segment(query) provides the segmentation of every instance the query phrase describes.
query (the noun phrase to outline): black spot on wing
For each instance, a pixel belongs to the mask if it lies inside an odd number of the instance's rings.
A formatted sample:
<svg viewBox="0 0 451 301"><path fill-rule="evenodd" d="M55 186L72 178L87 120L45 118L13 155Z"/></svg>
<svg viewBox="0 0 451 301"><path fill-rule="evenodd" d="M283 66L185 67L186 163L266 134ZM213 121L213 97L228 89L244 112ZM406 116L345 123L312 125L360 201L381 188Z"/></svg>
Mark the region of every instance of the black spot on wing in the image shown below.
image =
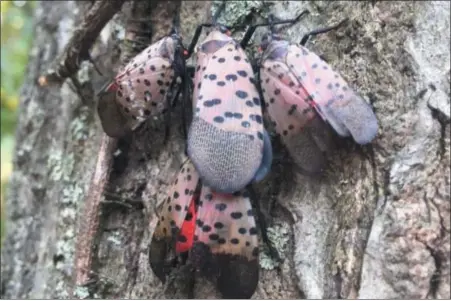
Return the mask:
<svg viewBox="0 0 451 301"><path fill-rule="evenodd" d="M240 90L237 90L235 94L236 94L236 96L242 99L244 99L248 97L248 93L244 91Z"/></svg>
<svg viewBox="0 0 451 301"><path fill-rule="evenodd" d="M243 216L241 212L232 212L231 214L231 218L234 219L239 219Z"/></svg>
<svg viewBox="0 0 451 301"><path fill-rule="evenodd" d="M234 74L229 74L227 75L226 75L225 79L228 81L235 81L239 78Z"/></svg>
<svg viewBox="0 0 451 301"><path fill-rule="evenodd" d="M237 71L237 74L243 77L247 77L247 75L248 75L246 71L242 70L238 70L240 71Z"/></svg>
<svg viewBox="0 0 451 301"><path fill-rule="evenodd" d="M224 122L224 118L221 116L217 116L213 118L213 121L217 123L222 123Z"/></svg>
<svg viewBox="0 0 451 301"><path fill-rule="evenodd" d="M225 226L220 222L216 222L214 225L215 228L217 229L221 229Z"/></svg>
<svg viewBox="0 0 451 301"><path fill-rule="evenodd" d="M215 207L218 211L224 211L227 207L228 206L224 203L218 203L220 204L216 204Z"/></svg>

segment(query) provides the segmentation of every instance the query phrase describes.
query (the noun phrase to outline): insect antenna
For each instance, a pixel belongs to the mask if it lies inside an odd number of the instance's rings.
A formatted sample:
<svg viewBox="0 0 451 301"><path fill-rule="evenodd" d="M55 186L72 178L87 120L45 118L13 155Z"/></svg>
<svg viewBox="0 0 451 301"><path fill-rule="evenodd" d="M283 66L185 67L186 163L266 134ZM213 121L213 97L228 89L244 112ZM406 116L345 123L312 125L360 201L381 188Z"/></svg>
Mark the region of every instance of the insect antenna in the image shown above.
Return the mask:
<svg viewBox="0 0 451 301"><path fill-rule="evenodd" d="M310 37L329 32L329 31L334 30L340 27L345 24L348 20L348 18L346 18L340 22L336 25L324 28L317 29L307 33L307 34L304 35L300 42L300 45L305 46L305 45Z"/></svg>
<svg viewBox="0 0 451 301"><path fill-rule="evenodd" d="M226 1L222 1L221 5L220 5L215 13L212 17L212 21L213 25L217 25L218 24L217 21L220 15L224 9L226 4Z"/></svg>
<svg viewBox="0 0 451 301"><path fill-rule="evenodd" d="M180 16L180 5L178 5L175 10L173 19L172 28L170 34L177 42L175 50L173 66L175 73L174 79L169 89L171 91L177 86L173 99L167 98L166 126L164 143L166 144L168 140L171 120L171 111L175 106L180 95L181 92L183 96L182 103L182 128L185 141L187 138L186 109L186 105L189 101L189 75L186 64L186 60L188 59L188 52L184 46L181 38L179 35L181 27ZM177 78L181 78L181 83L176 85Z"/></svg>
<svg viewBox="0 0 451 301"><path fill-rule="evenodd" d="M212 18L212 23L203 23L197 26L196 30L190 45L188 48L187 53L187 57L185 58L189 58L191 56L198 41L203 27L213 27L217 25L218 25L217 20L220 15L224 9L225 7L226 1L223 1L217 10Z"/></svg>
<svg viewBox="0 0 451 301"><path fill-rule="evenodd" d="M284 24L289 24L291 25L299 21L301 17L307 14L309 14L309 10L304 10L295 18L294 19L282 20L275 21L273 16L271 13L269 16L268 22L263 23L254 25L249 27L240 43L241 47L244 49L248 44L255 31L258 27L265 26L269 26L272 34L273 32L274 34L274 27L275 25Z"/></svg>
<svg viewBox="0 0 451 301"><path fill-rule="evenodd" d="M172 28L170 32L170 35L179 35L181 26L180 15L180 5L181 4L177 5L174 11L174 14L172 22Z"/></svg>
<svg viewBox="0 0 451 301"><path fill-rule="evenodd" d="M269 26L269 27L271 34L274 34L276 32L274 23L275 21L275 16L273 14L269 14L268 18Z"/></svg>
<svg viewBox="0 0 451 301"><path fill-rule="evenodd" d="M297 17L293 19L287 20L281 20L276 17L272 14L271 13L268 17L268 22L270 23L269 27L270 27L271 34L275 35L281 32L287 28L300 21L301 17L302 17L311 13L307 10L303 10ZM274 25L278 25L276 24L280 24L284 26L280 26L277 30L274 26Z"/></svg>
<svg viewBox="0 0 451 301"><path fill-rule="evenodd" d="M173 100L174 105L177 100L180 93L183 88L182 96L183 94L182 105L182 126L183 134L186 141L187 135L186 109L189 102L190 78L188 70L186 64L186 60L191 56L198 41L203 27L210 27L217 26L217 20L220 15L225 7L225 1L223 1L220 6L217 10L212 18L212 23L205 23L198 25L192 40L187 50L181 43L181 40L177 48L178 51L182 51L182 53L176 53L175 58L175 68L182 80L182 84L178 86L177 91ZM178 35L180 28L180 7L178 7L177 11L174 17L173 26L171 33ZM166 137L168 137L168 133L166 133Z"/></svg>

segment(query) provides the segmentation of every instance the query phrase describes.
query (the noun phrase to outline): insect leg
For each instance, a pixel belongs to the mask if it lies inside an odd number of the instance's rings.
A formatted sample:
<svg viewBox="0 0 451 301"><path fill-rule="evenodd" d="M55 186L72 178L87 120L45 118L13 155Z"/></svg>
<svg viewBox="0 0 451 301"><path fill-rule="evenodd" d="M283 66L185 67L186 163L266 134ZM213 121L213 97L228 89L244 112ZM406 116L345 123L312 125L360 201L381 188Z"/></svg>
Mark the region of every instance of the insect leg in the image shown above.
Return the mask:
<svg viewBox="0 0 451 301"><path fill-rule="evenodd" d="M170 97L166 96L166 100L167 104L165 120L165 131L164 144L166 144L168 140L170 132L171 120L172 107L172 103L176 100L179 95L180 91L179 87L176 93L175 92L175 96L171 101ZM168 91L172 91L176 82L176 78L172 82L170 87Z"/></svg>
<svg viewBox="0 0 451 301"><path fill-rule="evenodd" d="M336 25L330 27L319 29L314 30L304 35L300 42L300 45L305 46L305 45L310 37L315 36L319 34L325 33L338 28L348 21L348 19L346 18Z"/></svg>
<svg viewBox="0 0 451 301"><path fill-rule="evenodd" d="M182 89L181 88L179 85L177 88L177 93L176 91L175 97L173 97L170 103L171 108L175 108L176 104L177 106L177 101Z"/></svg>
<svg viewBox="0 0 451 301"><path fill-rule="evenodd" d="M251 63L252 68L254 72L256 78L255 83L255 85L259 94L259 96L261 104L262 111L262 115L265 113L266 109L266 104L264 98L262 89L261 85L260 76L260 70L259 72L260 67L259 63L254 60Z"/></svg>
<svg viewBox="0 0 451 301"><path fill-rule="evenodd" d="M240 46L244 49L248 44L250 39L254 33L257 27L265 26L269 26L273 27L275 25L285 24L294 23L298 22L300 18L304 15L309 13L309 11L307 10L303 10L297 17L293 19L276 21L270 20L269 22L265 23L257 24L249 27L240 43Z"/></svg>
<svg viewBox="0 0 451 301"><path fill-rule="evenodd" d="M186 106L187 106L190 94L189 91L189 82L190 78L187 70L186 70L184 75L183 76L183 83L182 81L183 89L182 109L182 128L185 142L188 138L187 132L186 113Z"/></svg>
<svg viewBox="0 0 451 301"><path fill-rule="evenodd" d="M181 84L183 86L178 86L177 91L174 97L169 102L169 96L167 99L168 103L167 104L168 109L166 117L165 134L165 138L164 143L167 143L168 137L169 139L171 120L171 111L175 106L183 87L182 113L182 129L185 141L187 138L186 111L186 107L184 106L188 103L189 93L189 81L188 74L185 72L184 78ZM174 85L175 84L171 85L171 90Z"/></svg>
<svg viewBox="0 0 451 301"><path fill-rule="evenodd" d="M211 27L214 25L210 23L205 23L197 26L195 33L191 42L188 48L187 52L186 59L190 57L191 56L198 41L203 27Z"/></svg>
<svg viewBox="0 0 451 301"><path fill-rule="evenodd" d="M249 27L240 43L240 46L244 49L246 48L248 44L250 39L254 33L257 27L261 25L255 25L250 27Z"/></svg>
<svg viewBox="0 0 451 301"><path fill-rule="evenodd" d="M216 21L222 11L225 7L225 1L223 1L213 17L212 18L213 23L204 23L197 26L195 33L189 47L188 48L187 52L186 59L190 57L191 56L198 41L203 27L211 27L216 25Z"/></svg>
<svg viewBox="0 0 451 301"><path fill-rule="evenodd" d="M172 28L170 34L171 35L178 35L180 31L180 9L181 3L177 3L176 6L172 22Z"/></svg>
<svg viewBox="0 0 451 301"><path fill-rule="evenodd" d="M192 101L190 101L192 94L194 90L194 85L190 75L187 71L185 79L184 88L186 92L187 93L184 92L183 100L184 104L182 104L182 113L185 119L186 117L187 110L190 117L191 118L193 112L192 111ZM189 126L187 124L186 119L182 121L185 126L184 130L185 140L186 141L187 141L188 134L188 130ZM185 144L185 154L188 158L188 146L186 142ZM195 68L190 66L186 69L191 71L191 68L194 75L194 69Z"/></svg>
<svg viewBox="0 0 451 301"><path fill-rule="evenodd" d="M186 69L186 71L191 78L194 77L195 71L195 67L193 66L187 66Z"/></svg>
<svg viewBox="0 0 451 301"><path fill-rule="evenodd" d="M269 250L270 256L274 259L279 262L281 262L281 259L279 253L270 240L267 234L267 225L266 220L261 210L257 195L251 184L247 186L247 190L249 191L251 201L257 215L257 220L261 233L263 242L265 243Z"/></svg>
<svg viewBox="0 0 451 301"><path fill-rule="evenodd" d="M185 140L187 139L186 118L186 113L185 106L188 102L189 96L189 87L190 73L194 74L195 70L193 66L187 67L185 57L184 50L181 44L177 49L175 55L175 59L173 63L173 67L175 71L175 76L176 80L179 76L181 79L181 87L179 84L176 95L172 104L175 107L179 95L183 87L182 111L182 128Z"/></svg>
<svg viewBox="0 0 451 301"><path fill-rule="evenodd" d="M226 2L227 1L223 0L221 4L218 8L214 15L213 17L212 15L212 20L214 24L216 24L220 14L221 14L224 8L225 8Z"/></svg>

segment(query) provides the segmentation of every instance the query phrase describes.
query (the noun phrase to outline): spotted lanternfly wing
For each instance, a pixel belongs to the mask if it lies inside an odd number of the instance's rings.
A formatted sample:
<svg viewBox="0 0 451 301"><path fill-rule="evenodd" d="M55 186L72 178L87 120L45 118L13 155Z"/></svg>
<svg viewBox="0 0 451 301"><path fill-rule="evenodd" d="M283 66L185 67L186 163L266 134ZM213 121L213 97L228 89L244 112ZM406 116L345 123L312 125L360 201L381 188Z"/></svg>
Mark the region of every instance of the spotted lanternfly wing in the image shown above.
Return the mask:
<svg viewBox="0 0 451 301"><path fill-rule="evenodd" d="M327 150L331 140L327 127L321 120L328 122L340 136L348 136L352 135L356 142L362 144L370 142L377 133L377 120L369 105L352 90L347 85L343 78L333 71L330 66L313 53L301 46L291 45L286 41L272 41L263 54L260 71L261 85L268 109L268 114L293 157L301 167L310 172L319 171L324 165L325 159L323 153Z"/></svg>
<svg viewBox="0 0 451 301"><path fill-rule="evenodd" d="M348 85L345 80L317 55L302 46L290 45L288 51L286 58L287 65L293 65L292 71L297 75L302 88L309 94L308 101L310 101L322 118L328 122L340 136L352 136L355 141L360 144L365 144L371 142L377 134L378 128L378 123L375 115L370 106L352 89ZM296 90L293 86L291 90Z"/></svg>
<svg viewBox="0 0 451 301"><path fill-rule="evenodd" d="M262 162L264 147L264 132L259 94L254 84L254 73L245 53L238 43L229 36L214 29L198 49L197 56L196 72L194 78L194 92L193 96L194 116L188 135L188 153L199 173L204 183L218 191L230 193L242 189L253 179Z"/></svg>
<svg viewBox="0 0 451 301"><path fill-rule="evenodd" d="M192 198L190 203L179 233L178 238L175 249L176 253L178 254L189 251L192 248L196 224L195 224L197 216L197 206L196 202L200 196L195 193Z"/></svg>
<svg viewBox="0 0 451 301"><path fill-rule="evenodd" d="M122 132L117 129L118 125L112 124L110 115L102 110L106 107L108 112L120 113L126 121L120 124L128 129L133 130L137 127L150 116L161 113L166 107L165 99L167 90L174 78L174 71L172 67L172 63L174 59L174 53L177 41L171 37L166 37L146 48L126 65L115 78L113 82L105 90L102 94L116 94L115 102L106 104L99 105L98 110L104 131L111 136L116 137ZM109 96L107 101L111 101Z"/></svg>
<svg viewBox="0 0 451 301"><path fill-rule="evenodd" d="M308 96L303 89L298 89L294 91L288 88L295 85L297 82L296 78L287 65L279 61L275 61L267 59L262 62L260 72L260 77L263 95L265 99L268 116L276 131L280 136L294 160L301 168L308 172L319 172L325 167L326 159L324 155L331 143L331 136L327 126L314 110L312 106L303 99Z"/></svg>
<svg viewBox="0 0 451 301"><path fill-rule="evenodd" d="M166 267L166 262L167 254L174 250L178 253L188 251L191 247L194 233L194 229L196 193L196 188L199 181L199 177L191 161L187 160L182 166L172 186L167 199L161 206L160 217L153 235L152 241L150 246L149 259L152 269L163 283L169 271Z"/></svg>
<svg viewBox="0 0 451 301"><path fill-rule="evenodd" d="M302 46L292 45L285 41L272 42L265 52L264 57L265 64L274 66L278 63L281 67L272 72L291 72L290 81L283 86L294 93L299 92L305 102L310 104L321 117L331 125L340 136L352 136L357 143L362 144L368 143L376 136L378 128L377 120L370 106L348 86L344 79L337 73L332 70L331 66L325 62L315 54ZM298 98L293 98L290 103L293 104L298 104Z"/></svg>
<svg viewBox="0 0 451 301"><path fill-rule="evenodd" d="M105 90L103 92L99 93L97 103L97 109L100 120L103 128L106 134L111 137L122 137L130 132L131 124L129 124L129 119L126 118L121 111L116 101L116 93L113 91L109 92Z"/></svg>
<svg viewBox="0 0 451 301"><path fill-rule="evenodd" d="M243 299L252 297L257 285L259 275L258 256L258 239L255 221L249 196L246 192L230 194L217 193L207 186L203 186L199 203L193 247L189 255L190 259L196 270L208 279L215 279L219 290L225 298L236 298Z"/></svg>

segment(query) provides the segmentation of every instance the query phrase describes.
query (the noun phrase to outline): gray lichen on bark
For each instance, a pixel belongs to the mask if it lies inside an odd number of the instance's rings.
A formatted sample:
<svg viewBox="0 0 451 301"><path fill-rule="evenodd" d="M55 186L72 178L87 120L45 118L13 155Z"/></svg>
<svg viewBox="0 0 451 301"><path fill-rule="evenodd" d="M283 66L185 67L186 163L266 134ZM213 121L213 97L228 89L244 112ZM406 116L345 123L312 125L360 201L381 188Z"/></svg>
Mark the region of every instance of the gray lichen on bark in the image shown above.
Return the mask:
<svg viewBox="0 0 451 301"><path fill-rule="evenodd" d="M291 41L299 42L304 32L350 19L341 29L313 38L307 47L324 57L373 107L380 125L379 133L371 147L359 147L347 140L339 140L336 150L329 158L329 166L324 177L314 178L297 174L285 161L277 159L269 176L256 187L272 229L285 229L272 237L286 259L279 269L272 269L272 263L263 258L259 287L252 298L450 298L450 176L450 53L450 6L448 2L376 2L374 8L370 2L318 1L247 1L243 3L230 2L223 18L229 22L263 20L270 11L280 18L292 18L306 8L312 13L284 32ZM39 88L35 81L63 48L88 5L67 1L50 4L44 1L39 3L36 13L36 34L26 78L22 91L14 169L6 204L7 235L2 247L2 298L66 298L73 289L73 255L77 223L93 171L102 132L92 108L83 104L66 82L62 87ZM163 286L148 266L148 246L156 220L153 204L161 202L183 158L183 136L180 130L180 111L176 109L169 145L163 146L164 123L158 119L134 135L128 150L121 144L103 207L95 268L98 280L91 289L92 296L104 298L159 298L185 297L182 273L174 286ZM94 48L103 72L112 74L112 61L116 53L112 45L122 31L123 15L119 16L104 29ZM182 34L187 45L198 22L208 19L209 2L189 1L182 4ZM212 286L195 279L195 298L220 297ZM88 63L85 70L94 87L98 87L103 80ZM284 148L275 142L275 152L287 156ZM78 297L86 296L90 291L78 288ZM257 31L254 41L258 42L263 29ZM255 53L255 45L251 45L250 52Z"/></svg>

